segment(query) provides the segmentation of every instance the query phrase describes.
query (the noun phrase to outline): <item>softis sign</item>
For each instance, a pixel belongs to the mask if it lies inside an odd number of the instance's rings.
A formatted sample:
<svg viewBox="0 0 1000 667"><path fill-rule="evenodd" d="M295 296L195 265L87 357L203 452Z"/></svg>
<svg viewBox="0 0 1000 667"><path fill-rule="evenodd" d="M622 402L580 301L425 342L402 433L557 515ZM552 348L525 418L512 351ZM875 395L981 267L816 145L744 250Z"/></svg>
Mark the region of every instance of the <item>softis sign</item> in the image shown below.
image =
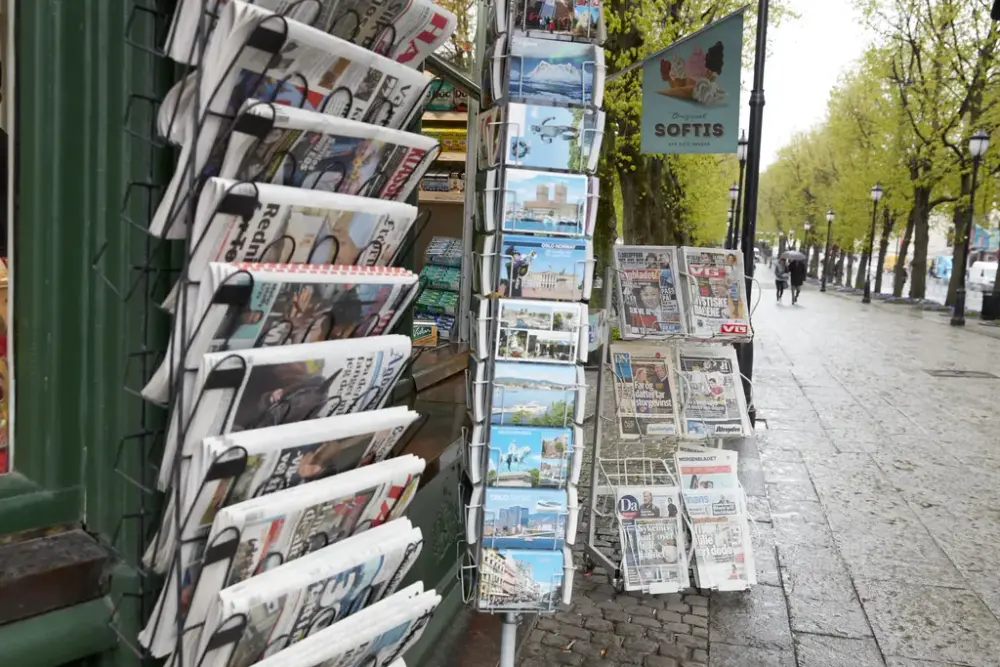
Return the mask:
<svg viewBox="0 0 1000 667"><path fill-rule="evenodd" d="M737 149L740 102L740 81L743 23L743 9L678 42L648 59L643 65L642 82L641 149L643 153L735 153Z"/></svg>

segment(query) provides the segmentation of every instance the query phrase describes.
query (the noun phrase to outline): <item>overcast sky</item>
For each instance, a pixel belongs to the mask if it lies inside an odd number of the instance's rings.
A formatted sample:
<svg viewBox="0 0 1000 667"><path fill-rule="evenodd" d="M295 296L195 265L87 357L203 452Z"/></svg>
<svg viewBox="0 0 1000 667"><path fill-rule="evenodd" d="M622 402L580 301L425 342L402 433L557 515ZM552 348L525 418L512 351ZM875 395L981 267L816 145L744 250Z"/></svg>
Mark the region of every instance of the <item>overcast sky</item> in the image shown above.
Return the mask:
<svg viewBox="0 0 1000 667"><path fill-rule="evenodd" d="M762 171L775 160L777 152L796 132L806 130L824 119L830 91L840 77L863 52L869 40L860 15L854 11L851 0L789 0L790 5L800 18L787 21L779 27L769 29L769 49L765 71L765 102L762 153ZM744 98L743 128L748 126L749 110L749 92L752 88L753 73L751 68L743 72Z"/></svg>

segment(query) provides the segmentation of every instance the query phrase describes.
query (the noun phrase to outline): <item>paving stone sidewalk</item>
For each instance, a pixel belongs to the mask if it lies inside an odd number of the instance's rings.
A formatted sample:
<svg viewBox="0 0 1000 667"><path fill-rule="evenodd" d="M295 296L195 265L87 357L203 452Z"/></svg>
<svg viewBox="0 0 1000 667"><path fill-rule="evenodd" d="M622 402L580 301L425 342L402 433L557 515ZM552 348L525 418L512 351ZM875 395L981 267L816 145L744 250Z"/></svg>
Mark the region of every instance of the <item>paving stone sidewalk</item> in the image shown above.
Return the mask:
<svg viewBox="0 0 1000 667"><path fill-rule="evenodd" d="M766 290L754 317L756 336L755 396L759 411L758 439L740 443L740 476L751 503L759 585L744 594L652 596L616 593L602 570L575 579L573 605L540 619L524 650L520 666L582 665L597 667L996 667L1000 658L1000 379L938 378L924 371L942 369L987 371L1000 376L1000 341L912 316L906 309L874 308L807 288L798 306L774 304L774 290ZM613 551L618 536L612 526L596 524L600 547ZM587 532L583 515L574 554L579 561Z"/></svg>

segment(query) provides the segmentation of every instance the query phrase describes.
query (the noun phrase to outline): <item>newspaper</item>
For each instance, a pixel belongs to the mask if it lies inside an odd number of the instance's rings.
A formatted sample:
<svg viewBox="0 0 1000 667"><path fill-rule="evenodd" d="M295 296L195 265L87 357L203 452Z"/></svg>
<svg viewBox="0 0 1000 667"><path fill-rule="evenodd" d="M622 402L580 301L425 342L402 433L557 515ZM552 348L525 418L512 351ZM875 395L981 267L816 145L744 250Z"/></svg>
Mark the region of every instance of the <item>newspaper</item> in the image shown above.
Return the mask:
<svg viewBox="0 0 1000 667"><path fill-rule="evenodd" d="M315 633L275 655L256 663L258 667L403 667L401 656L418 641L441 599L434 591L424 592L422 583L418 582L374 604Z"/></svg>
<svg viewBox="0 0 1000 667"><path fill-rule="evenodd" d="M268 11L234 0L228 0L222 8L206 52L206 62L217 64L203 71L198 96L194 90L198 80L191 75L177 84L161 105L157 122L159 133L181 147L177 171L163 196L151 225L153 235L177 238L184 236L188 196L189 173L205 177L217 175L217 164L227 145L226 131L247 101L267 100L301 111L309 111L392 127L401 127L428 95L428 81L422 73L303 24L275 17ZM279 55L244 45L258 25L276 35L285 35Z"/></svg>
<svg viewBox="0 0 1000 667"><path fill-rule="evenodd" d="M620 309L619 318L619 329L623 339L677 335L684 332L682 302L678 293L675 248L667 246L613 246Z"/></svg>
<svg viewBox="0 0 1000 667"><path fill-rule="evenodd" d="M305 422L239 432L225 436L205 438L194 450L186 477L179 490L181 525L180 540L187 542L205 538L216 513L223 507L382 461L386 458L407 429L418 417L417 413L398 407L355 414L316 419ZM160 574L166 571L178 540L174 515L175 494L169 494L159 534L150 543L144 558L145 565Z"/></svg>
<svg viewBox="0 0 1000 667"><path fill-rule="evenodd" d="M583 304L521 299L498 299L499 322L495 351L497 360L514 360L544 363L562 363L571 364L586 361L587 355L586 345L589 322L585 318L587 308ZM488 321L480 319L477 324L483 328L488 325ZM482 337L488 334L479 332Z"/></svg>
<svg viewBox="0 0 1000 667"><path fill-rule="evenodd" d="M218 592L208 606L204 628L186 633L184 665L200 665L204 667L246 667L272 655L392 594L419 554L422 538L420 530L412 527L407 519L399 519L315 551L301 558L238 583ZM233 633L234 619L245 619Z"/></svg>
<svg viewBox="0 0 1000 667"><path fill-rule="evenodd" d="M683 265L682 280L688 335L698 338L712 338L745 339L749 337L750 331L742 253L730 250L683 247L679 251Z"/></svg>
<svg viewBox="0 0 1000 667"><path fill-rule="evenodd" d="M176 616L183 615L186 630L200 627L209 604L218 591L292 561L386 521L390 510L401 513L412 497L401 492L424 471L424 460L414 456L404 456L316 481L225 507L216 514L209 534L202 540L182 543L180 554L180 580L171 570L142 640L157 658L172 652L176 644ZM181 601L187 607L177 610L179 580Z"/></svg>
<svg viewBox="0 0 1000 667"><path fill-rule="evenodd" d="M679 434L677 414L677 391L672 348L633 344L611 344L611 356L614 370L615 412L621 437L628 439L669 436Z"/></svg>
<svg viewBox="0 0 1000 667"><path fill-rule="evenodd" d="M190 456L202 438L378 408L383 406L407 364L411 351L411 339L401 334L205 354L197 374L192 380L187 373L183 382L183 406L173 405L161 468L158 487L165 491L172 481L174 459L178 442L183 456ZM187 479L187 463L182 459L180 478Z"/></svg>
<svg viewBox="0 0 1000 667"><path fill-rule="evenodd" d="M719 449L707 449L703 451L678 451L675 455L676 466L680 479L681 487L685 493L716 489L736 489L739 485L737 467L738 454L732 451Z"/></svg>
<svg viewBox="0 0 1000 667"><path fill-rule="evenodd" d="M401 63L413 68L418 67L427 56L449 39L455 28L458 19L452 13L434 4L429 0L411 0L400 3L384 3L372 7L359 1L327 0L304 2L292 0L254 0L249 3L312 26L370 50L376 50ZM211 21L201 15L203 4L207 4L206 10L212 12L216 10L215 2L200 0L179 0L166 42L168 55L179 63L197 65L199 55L194 47L198 21L202 18L205 34L211 29Z"/></svg>
<svg viewBox="0 0 1000 667"><path fill-rule="evenodd" d="M742 489L685 491L683 497L685 507L691 522L698 588L704 589L743 590L756 583L756 576L745 503Z"/></svg>
<svg viewBox="0 0 1000 667"><path fill-rule="evenodd" d="M688 436L717 438L724 437L742 437L752 435L736 353L732 346L689 343L678 347L678 364L680 403L680 415L683 432Z"/></svg>
<svg viewBox="0 0 1000 667"><path fill-rule="evenodd" d="M169 397L170 381L185 367L194 368L204 353L380 335L390 330L389 325L398 319L399 309L409 305L418 286L416 274L400 268L291 264L211 263L199 282L197 296L186 305L184 316L175 316L173 334L164 359L143 390L143 397L164 403Z"/></svg>
<svg viewBox="0 0 1000 667"><path fill-rule="evenodd" d="M201 191L191 233L194 242L186 274L191 281L197 281L211 262L278 262L290 264L326 264L376 266L390 266L417 215L417 208L405 203L260 183L248 183L214 177L207 180ZM247 219L233 208L245 196L254 205L252 214ZM179 282L163 305L172 312L178 295Z"/></svg>
<svg viewBox="0 0 1000 667"><path fill-rule="evenodd" d="M678 487L654 486L622 486L616 488L616 510L623 555L623 575L626 591L642 590L655 593L675 592L689 587L687 555L681 512L680 493Z"/></svg>

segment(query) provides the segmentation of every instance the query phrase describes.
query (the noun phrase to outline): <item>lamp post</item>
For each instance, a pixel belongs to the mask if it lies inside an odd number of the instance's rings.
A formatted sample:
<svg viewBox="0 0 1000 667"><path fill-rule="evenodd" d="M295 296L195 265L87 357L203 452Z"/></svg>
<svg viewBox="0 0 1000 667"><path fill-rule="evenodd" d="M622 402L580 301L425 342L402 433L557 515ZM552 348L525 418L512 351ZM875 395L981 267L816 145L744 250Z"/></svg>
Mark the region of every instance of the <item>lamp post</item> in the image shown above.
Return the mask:
<svg viewBox="0 0 1000 667"><path fill-rule="evenodd" d="M870 303L871 299L870 288L870 271L873 249L873 243L875 230L877 210L878 203L883 194L883 190L879 182L871 188L871 197L873 201L873 209L870 235L868 241L867 258L865 268L865 282L862 303Z"/></svg>
<svg viewBox="0 0 1000 667"><path fill-rule="evenodd" d="M823 258L823 272L821 282L821 293L826 291L827 280L830 264L830 256L829 258L832 224L835 218L834 210L830 208L826 214L826 218L828 225L825 247Z"/></svg>
<svg viewBox="0 0 1000 667"><path fill-rule="evenodd" d="M734 214L736 203L739 197L739 187L735 182L729 189L730 200L729 217L729 222L727 236L727 249L735 249L737 241L734 219L735 220Z"/></svg>
<svg viewBox="0 0 1000 667"><path fill-rule="evenodd" d="M739 162L739 171L738 186L736 196L736 201L734 229L732 249L736 249L740 247L741 236L740 229L740 219L742 204L742 194L744 182L744 176L747 159L747 153L748 143L745 135L745 131L742 131L738 144L737 154Z"/></svg>
<svg viewBox="0 0 1000 667"><path fill-rule="evenodd" d="M959 286L957 291L954 312L950 322L952 326L965 326L966 278L970 248L970 241L973 230L974 201L977 184L978 169L982 158L989 146L989 135L981 129L974 133L969 142L969 151L972 157L972 169L969 208L967 217L968 221L964 231L963 245L964 249L961 258L961 267L955 267L956 272L960 270ZM994 285L994 294L996 291L996 285Z"/></svg>
<svg viewBox="0 0 1000 667"><path fill-rule="evenodd" d="M725 239L725 243L724 247L727 249L731 249L732 245L733 231L733 220L734 218L732 204L727 212L727 231Z"/></svg>

